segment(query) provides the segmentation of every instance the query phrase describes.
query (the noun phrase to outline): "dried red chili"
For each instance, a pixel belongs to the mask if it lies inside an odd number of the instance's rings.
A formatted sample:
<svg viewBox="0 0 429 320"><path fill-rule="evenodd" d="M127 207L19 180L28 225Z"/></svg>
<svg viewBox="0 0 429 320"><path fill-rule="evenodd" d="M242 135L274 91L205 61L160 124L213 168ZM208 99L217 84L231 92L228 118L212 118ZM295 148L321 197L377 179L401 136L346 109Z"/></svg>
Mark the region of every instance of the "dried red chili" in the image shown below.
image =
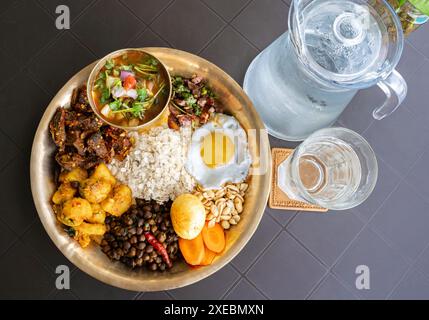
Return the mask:
<svg viewBox="0 0 429 320"><path fill-rule="evenodd" d="M156 238L153 234L149 232L145 232L144 234L146 239L153 248L161 255L163 260L167 265L170 269L172 267L172 263L166 249L165 248Z"/></svg>

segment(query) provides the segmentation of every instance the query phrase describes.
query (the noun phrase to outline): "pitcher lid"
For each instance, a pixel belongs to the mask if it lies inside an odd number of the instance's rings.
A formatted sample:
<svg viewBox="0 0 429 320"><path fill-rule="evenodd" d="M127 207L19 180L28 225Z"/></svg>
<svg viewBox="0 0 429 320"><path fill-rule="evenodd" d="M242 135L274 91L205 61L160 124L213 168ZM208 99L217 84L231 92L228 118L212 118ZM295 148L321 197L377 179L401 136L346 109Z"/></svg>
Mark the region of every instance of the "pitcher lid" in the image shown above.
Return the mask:
<svg viewBox="0 0 429 320"><path fill-rule="evenodd" d="M401 24L396 14L390 6L383 0L294 0L291 10L290 22L295 42L298 46L300 58L309 68L318 77L341 86L361 88L370 86L387 77L396 66L402 53L403 45L403 36Z"/></svg>

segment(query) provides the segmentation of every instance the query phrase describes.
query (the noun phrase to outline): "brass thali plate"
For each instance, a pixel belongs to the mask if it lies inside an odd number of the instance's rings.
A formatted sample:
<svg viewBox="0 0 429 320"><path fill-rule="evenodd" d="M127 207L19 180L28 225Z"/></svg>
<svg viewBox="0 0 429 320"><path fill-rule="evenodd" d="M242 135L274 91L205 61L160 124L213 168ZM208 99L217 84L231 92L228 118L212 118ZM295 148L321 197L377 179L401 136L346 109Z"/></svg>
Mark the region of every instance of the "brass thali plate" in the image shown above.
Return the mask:
<svg viewBox="0 0 429 320"><path fill-rule="evenodd" d="M125 289L136 291L160 291L183 287L204 279L228 264L244 247L253 235L261 219L265 209L270 190L271 172L271 155L268 137L264 125L248 97L237 83L223 71L211 63L199 57L182 51L165 48L145 48L146 51L154 55L164 63L172 75L190 76L196 74L203 76L216 93L225 108L225 112L236 117L243 127L250 132L249 144L254 163L252 169L257 173L251 176L249 189L246 196L246 200L240 223L227 232L227 245L223 254L216 258L212 265L205 267L191 268L183 262L176 262L171 270L163 273L159 272L152 272L145 269L131 270L122 264L112 262L103 254L98 246L94 244L85 249L81 248L78 243L68 236L57 221L51 207L50 200L55 189L54 176L54 157L55 147L51 140L48 127L51 119L57 107L62 106L68 107L73 89L86 83L89 75L95 63L88 66L75 75L56 95L47 108L41 120L34 139L32 151L30 169L32 194L41 222L52 240L62 253L75 265L83 271L95 278L108 284Z"/></svg>

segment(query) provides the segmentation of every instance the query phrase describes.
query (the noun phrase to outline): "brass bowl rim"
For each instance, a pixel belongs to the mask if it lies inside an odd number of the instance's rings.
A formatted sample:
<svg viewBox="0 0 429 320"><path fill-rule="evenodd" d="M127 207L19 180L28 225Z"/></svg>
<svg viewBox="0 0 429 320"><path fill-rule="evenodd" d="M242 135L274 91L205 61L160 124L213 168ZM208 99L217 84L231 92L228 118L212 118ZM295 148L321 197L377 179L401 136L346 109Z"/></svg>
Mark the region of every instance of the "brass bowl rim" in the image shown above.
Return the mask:
<svg viewBox="0 0 429 320"><path fill-rule="evenodd" d="M148 52L142 48L125 48L110 53L98 60L98 61L93 68L88 78L86 86L87 86L87 94L89 103L93 111L99 119L110 126L118 128L129 131L138 131L146 128L157 122L162 116L166 109L167 109L171 99L173 87L172 86L171 76L166 66L159 58L152 54ZM97 108L93 98L92 91L96 76L104 66L108 59L115 58L124 54L131 51L135 51L143 53L157 60L160 64L164 73L167 75L168 87L168 96L165 104L155 118L149 121L138 126L123 126L115 124L102 116Z"/></svg>
<svg viewBox="0 0 429 320"><path fill-rule="evenodd" d="M45 161L44 146L41 142L49 135L48 126L54 111L58 106L55 102L68 92L71 85L75 85L82 73L89 73L89 69L97 63L94 62L81 70L66 83L49 104L40 122L33 141L30 164L31 191L38 215L46 231L53 242L68 260L81 270L97 280L119 288L141 292L141 291L150 292L176 289L193 284L210 276L231 262L242 250L254 234L261 220L265 210L270 192L272 172L271 159L271 151L264 154L264 159L269 164L260 184L264 186L257 195L260 200L255 203L248 226L235 241L233 246L216 261L212 265L189 270L179 277L160 277L156 279L145 279L133 277L130 269L130 276L125 277L117 273L112 273L94 264L90 264L61 243L64 233L57 230L52 223L56 221L50 202L42 197L43 193L42 189L46 187L40 173ZM206 60L190 53L175 49L154 47L144 49L155 54L159 53L177 55L181 58L201 62L208 66L230 81L232 85L242 92L248 112L252 113L256 129L262 129L260 143L270 149L268 134L262 121L249 98L235 80L217 66ZM75 240L69 239L68 244Z"/></svg>

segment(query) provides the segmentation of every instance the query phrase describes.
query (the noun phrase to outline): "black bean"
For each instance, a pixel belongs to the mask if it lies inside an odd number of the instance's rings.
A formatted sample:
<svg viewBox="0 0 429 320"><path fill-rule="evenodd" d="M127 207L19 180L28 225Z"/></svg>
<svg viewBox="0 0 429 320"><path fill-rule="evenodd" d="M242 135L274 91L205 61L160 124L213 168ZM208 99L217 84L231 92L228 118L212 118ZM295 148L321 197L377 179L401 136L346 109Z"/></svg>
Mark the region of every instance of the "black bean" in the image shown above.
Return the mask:
<svg viewBox="0 0 429 320"><path fill-rule="evenodd" d="M149 253L148 255L147 253L143 255L143 260L146 262L150 260L150 258Z"/></svg>
<svg viewBox="0 0 429 320"><path fill-rule="evenodd" d="M166 239L167 238L165 233L163 232L162 232L158 235L157 239L158 237L159 242L164 243Z"/></svg>
<svg viewBox="0 0 429 320"><path fill-rule="evenodd" d="M158 267L156 263L152 263L150 266L150 270L155 271L156 271Z"/></svg>
<svg viewBox="0 0 429 320"><path fill-rule="evenodd" d="M141 249L137 250L136 257L138 258L142 258L144 253L144 250L139 250Z"/></svg>
<svg viewBox="0 0 429 320"><path fill-rule="evenodd" d="M131 236L132 235L136 234L136 229L137 228L133 227L129 229L128 232Z"/></svg>
<svg viewBox="0 0 429 320"><path fill-rule="evenodd" d="M136 234L139 235L141 235L143 232L143 228L142 227L138 227L136 230Z"/></svg>
<svg viewBox="0 0 429 320"><path fill-rule="evenodd" d="M142 227L144 224L144 219L140 218L142 219L138 219L138 223L137 224L138 227Z"/></svg>
<svg viewBox="0 0 429 320"><path fill-rule="evenodd" d="M127 251L131 248L131 243L128 241L127 241L123 243L123 249Z"/></svg>
<svg viewBox="0 0 429 320"><path fill-rule="evenodd" d="M144 216L143 214L144 219L148 219L152 218L152 213L149 211L145 211Z"/></svg>
<svg viewBox="0 0 429 320"><path fill-rule="evenodd" d="M146 243L142 242L140 242L137 247L139 250L144 250L146 246Z"/></svg>
<svg viewBox="0 0 429 320"><path fill-rule="evenodd" d="M126 217L126 220L124 221L126 225L131 226L133 224L133 220L131 216L130 217Z"/></svg>
<svg viewBox="0 0 429 320"><path fill-rule="evenodd" d="M162 258L158 256L155 258L155 262L158 264L161 264L162 262Z"/></svg>
<svg viewBox="0 0 429 320"><path fill-rule="evenodd" d="M152 207L148 205L144 205L142 209L146 212L150 212L152 209Z"/></svg>
<svg viewBox="0 0 429 320"><path fill-rule="evenodd" d="M135 247L131 247L127 255L129 257L135 257L137 252L136 248Z"/></svg>
<svg viewBox="0 0 429 320"><path fill-rule="evenodd" d="M160 210L160 205L157 203L156 202L153 206L153 210L156 212L159 212Z"/></svg>
<svg viewBox="0 0 429 320"><path fill-rule="evenodd" d="M150 253L151 257L156 258L158 255L159 254L155 251L153 251Z"/></svg>
<svg viewBox="0 0 429 320"><path fill-rule="evenodd" d="M143 260L141 257L135 260L136 265L140 267L141 266L143 265Z"/></svg>
<svg viewBox="0 0 429 320"><path fill-rule="evenodd" d="M148 253L152 253L154 249L151 245L149 245L145 248L145 252Z"/></svg>
<svg viewBox="0 0 429 320"><path fill-rule="evenodd" d="M165 222L161 223L160 229L163 231L167 231L168 228L167 227L165 223L163 223Z"/></svg>
<svg viewBox="0 0 429 320"><path fill-rule="evenodd" d="M106 241L111 242L115 240L115 238L112 234L108 233L104 235L104 237Z"/></svg>
<svg viewBox="0 0 429 320"><path fill-rule="evenodd" d="M141 242L145 242L146 240L145 235L143 234L138 236L138 241Z"/></svg>
<svg viewBox="0 0 429 320"><path fill-rule="evenodd" d="M161 271L165 271L166 267L165 263L161 263L159 267Z"/></svg>
<svg viewBox="0 0 429 320"><path fill-rule="evenodd" d="M131 244L136 244L138 241L137 237L135 235L131 237L129 241L130 241Z"/></svg>
<svg viewBox="0 0 429 320"><path fill-rule="evenodd" d="M119 245L117 241L113 241L111 244L111 245L113 248L117 248Z"/></svg>

